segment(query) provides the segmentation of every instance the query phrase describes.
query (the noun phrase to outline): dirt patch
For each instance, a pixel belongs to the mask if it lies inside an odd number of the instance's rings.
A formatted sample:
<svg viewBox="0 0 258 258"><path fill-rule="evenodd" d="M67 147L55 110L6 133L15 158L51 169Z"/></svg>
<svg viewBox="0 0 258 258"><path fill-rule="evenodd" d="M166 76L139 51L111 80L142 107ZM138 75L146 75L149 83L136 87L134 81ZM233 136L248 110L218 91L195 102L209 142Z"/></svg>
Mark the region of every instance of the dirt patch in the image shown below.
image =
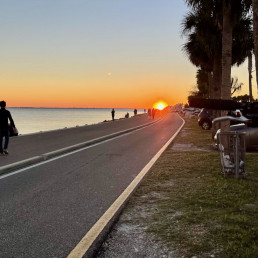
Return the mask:
<svg viewBox="0 0 258 258"><path fill-rule="evenodd" d="M180 137L184 137L189 135L190 133L190 131L185 131L185 128L184 130L180 132Z"/></svg>
<svg viewBox="0 0 258 258"><path fill-rule="evenodd" d="M141 207L137 207L121 215L118 222L114 227L112 231L102 246L96 258L109 258L113 257L130 258L140 257L157 258L170 258L179 257L175 252L167 249L162 243L163 242L157 240L157 236L155 236L151 233L146 231L147 228L142 221L145 217L150 216L152 212L146 207ZM137 223L140 217L141 221L140 223ZM139 213L139 208L141 210Z"/></svg>
<svg viewBox="0 0 258 258"><path fill-rule="evenodd" d="M150 193L145 195L142 195L140 198L144 200L147 200L149 204L150 203L155 202L155 201L160 199L164 199L168 198L161 193L157 192L155 192L154 191ZM170 184L166 184L165 186L162 184L160 184L160 187L167 187L168 185L172 185Z"/></svg>

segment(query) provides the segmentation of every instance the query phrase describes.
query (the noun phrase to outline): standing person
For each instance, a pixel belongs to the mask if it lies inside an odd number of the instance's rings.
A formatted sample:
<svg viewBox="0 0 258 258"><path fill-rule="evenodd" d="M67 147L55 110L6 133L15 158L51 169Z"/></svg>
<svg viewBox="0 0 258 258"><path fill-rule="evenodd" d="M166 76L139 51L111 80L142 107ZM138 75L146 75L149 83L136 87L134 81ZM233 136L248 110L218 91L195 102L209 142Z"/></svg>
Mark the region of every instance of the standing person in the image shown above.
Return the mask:
<svg viewBox="0 0 258 258"><path fill-rule="evenodd" d="M114 121L115 113L114 107L111 112L112 118L113 122Z"/></svg>
<svg viewBox="0 0 258 258"><path fill-rule="evenodd" d="M151 118L151 109L149 107L148 112L148 117Z"/></svg>
<svg viewBox="0 0 258 258"><path fill-rule="evenodd" d="M10 112L4 108L6 107L6 101L1 101L0 104L1 109L0 110L0 154L4 154L7 155L8 153L9 136L8 123L8 118L10 122L10 126L15 129L15 125ZM4 145L4 149L3 146L3 138L5 138Z"/></svg>
<svg viewBox="0 0 258 258"><path fill-rule="evenodd" d="M134 114L136 117L137 113L137 109L134 109Z"/></svg>
<svg viewBox="0 0 258 258"><path fill-rule="evenodd" d="M155 116L156 111L153 107L152 111L152 115L153 121Z"/></svg>

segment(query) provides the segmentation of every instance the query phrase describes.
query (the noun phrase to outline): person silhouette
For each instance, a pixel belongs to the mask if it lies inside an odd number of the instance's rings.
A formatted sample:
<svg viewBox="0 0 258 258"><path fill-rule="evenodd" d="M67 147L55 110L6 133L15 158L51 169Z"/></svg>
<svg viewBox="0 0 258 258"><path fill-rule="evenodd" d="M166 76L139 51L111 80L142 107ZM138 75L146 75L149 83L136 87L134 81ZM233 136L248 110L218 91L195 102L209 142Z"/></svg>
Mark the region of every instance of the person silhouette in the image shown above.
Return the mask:
<svg viewBox="0 0 258 258"><path fill-rule="evenodd" d="M152 115L153 121L155 116L156 111L153 107L152 111Z"/></svg>
<svg viewBox="0 0 258 258"><path fill-rule="evenodd" d="M8 120L9 118L11 128L15 128L15 125L11 115L10 111L6 110L6 103L5 101L1 101L0 104L1 109L0 110L0 154L5 155L9 154L8 153L9 135L9 129ZM4 149L3 146L3 138L5 138L4 145Z"/></svg>
<svg viewBox="0 0 258 258"><path fill-rule="evenodd" d="M148 110L148 117L151 118L152 114L151 115L152 112L150 108Z"/></svg>
<svg viewBox="0 0 258 258"><path fill-rule="evenodd" d="M112 118L113 122L114 121L115 113L114 107L111 112Z"/></svg>

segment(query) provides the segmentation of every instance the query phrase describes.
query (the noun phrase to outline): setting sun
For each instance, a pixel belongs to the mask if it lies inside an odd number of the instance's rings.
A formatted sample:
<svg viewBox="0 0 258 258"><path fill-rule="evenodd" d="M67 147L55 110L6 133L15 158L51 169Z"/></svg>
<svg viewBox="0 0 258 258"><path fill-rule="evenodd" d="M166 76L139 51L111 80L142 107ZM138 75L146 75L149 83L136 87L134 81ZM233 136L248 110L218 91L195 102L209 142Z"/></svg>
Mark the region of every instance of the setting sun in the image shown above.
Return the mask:
<svg viewBox="0 0 258 258"><path fill-rule="evenodd" d="M162 104L158 104L157 109L162 110L163 110L165 106Z"/></svg>
<svg viewBox="0 0 258 258"><path fill-rule="evenodd" d="M152 106L156 109L161 110L162 110L169 105L166 104L168 103L162 102L164 101L160 101L156 103Z"/></svg>

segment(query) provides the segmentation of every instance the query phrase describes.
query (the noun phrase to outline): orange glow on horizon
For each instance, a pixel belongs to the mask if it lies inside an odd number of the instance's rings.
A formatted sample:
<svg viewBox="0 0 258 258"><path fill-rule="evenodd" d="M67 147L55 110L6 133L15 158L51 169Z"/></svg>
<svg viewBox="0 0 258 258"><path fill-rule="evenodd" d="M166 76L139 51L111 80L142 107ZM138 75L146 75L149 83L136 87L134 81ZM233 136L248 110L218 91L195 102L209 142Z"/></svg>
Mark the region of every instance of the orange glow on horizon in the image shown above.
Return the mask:
<svg viewBox="0 0 258 258"><path fill-rule="evenodd" d="M159 101L157 102L152 106L156 109L161 110L162 110L169 105L165 102L163 101Z"/></svg>
<svg viewBox="0 0 258 258"><path fill-rule="evenodd" d="M166 85L157 90L157 82L149 82L137 77L137 83L134 78L128 80L121 78L114 80L114 75L109 76L110 81L88 81L84 80L72 81L65 78L61 80L52 81L45 78L39 80L34 78L26 83L26 79L18 81L15 79L0 79L1 84L5 85L1 91L1 100L7 101L7 107L43 107L66 108L134 108L140 109L157 108L157 105L161 103L165 106L171 106L181 102L186 104L187 95L187 91L181 91L182 86L176 92L169 88L170 84L164 79L161 84ZM136 85L137 90L132 90L132 85Z"/></svg>

